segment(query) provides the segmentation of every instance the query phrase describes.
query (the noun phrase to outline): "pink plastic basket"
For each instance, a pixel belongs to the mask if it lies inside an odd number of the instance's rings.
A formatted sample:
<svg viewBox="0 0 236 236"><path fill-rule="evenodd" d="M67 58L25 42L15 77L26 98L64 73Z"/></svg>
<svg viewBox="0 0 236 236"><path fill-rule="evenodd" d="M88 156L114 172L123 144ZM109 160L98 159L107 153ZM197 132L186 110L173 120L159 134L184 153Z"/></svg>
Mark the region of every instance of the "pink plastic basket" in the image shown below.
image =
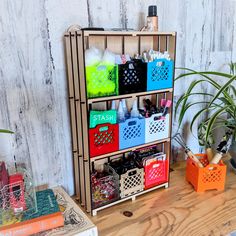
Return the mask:
<svg viewBox="0 0 236 236"><path fill-rule="evenodd" d="M144 165L145 175L145 189L151 188L160 184L164 183L168 181L168 173L169 163L167 159L165 154L163 154L163 155L146 160L145 167Z"/></svg>

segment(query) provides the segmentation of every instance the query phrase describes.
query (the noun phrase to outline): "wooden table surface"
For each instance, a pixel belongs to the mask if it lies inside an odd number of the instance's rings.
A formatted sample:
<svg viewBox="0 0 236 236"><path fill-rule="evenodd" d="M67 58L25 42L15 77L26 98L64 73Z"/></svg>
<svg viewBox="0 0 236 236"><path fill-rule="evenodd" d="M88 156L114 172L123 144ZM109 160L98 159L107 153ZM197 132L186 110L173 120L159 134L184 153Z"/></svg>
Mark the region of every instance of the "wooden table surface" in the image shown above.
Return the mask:
<svg viewBox="0 0 236 236"><path fill-rule="evenodd" d="M170 185L169 189L159 189L145 195L137 197L135 201L128 201L104 210L100 211L97 216L91 218L98 228L100 236L155 236L174 235L178 236L205 235L226 235L236 229L236 175L230 171L228 171L225 191L218 191L214 190L203 193L196 193L191 186L185 180L185 164L181 163L171 167L175 170L171 172ZM123 211L129 211L133 213L133 216L127 217L123 215Z"/></svg>

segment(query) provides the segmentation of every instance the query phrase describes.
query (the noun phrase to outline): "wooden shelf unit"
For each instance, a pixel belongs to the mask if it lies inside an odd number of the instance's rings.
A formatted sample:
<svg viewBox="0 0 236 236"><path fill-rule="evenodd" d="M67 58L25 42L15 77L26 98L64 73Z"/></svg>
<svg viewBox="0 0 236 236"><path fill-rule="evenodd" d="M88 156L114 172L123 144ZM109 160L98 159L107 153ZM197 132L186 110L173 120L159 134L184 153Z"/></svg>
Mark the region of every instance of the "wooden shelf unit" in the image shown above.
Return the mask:
<svg viewBox="0 0 236 236"><path fill-rule="evenodd" d="M97 211L119 203L129 199L133 199L137 196L153 190L162 186L160 185L132 196L122 199L102 207L96 209L92 209L91 188L91 166L92 162L134 150L134 149L149 146L154 144L167 143L167 157L170 158L171 148L171 138L145 144L92 158L89 155L89 110L98 103L101 108L108 108L108 101L126 98L136 98L149 96L157 101L164 96L173 101L173 88L147 92L136 93L107 97L93 98L88 99L86 91L85 58L85 50L92 46L105 50L107 48L113 52L119 54L128 54L132 56L136 53L140 54L144 51L152 49L163 52L168 51L172 60L175 60L176 36L176 32L153 32L125 31L82 31L78 29L71 29L64 34L65 44L65 50L67 67L68 87L68 96L70 112L72 143L73 160L74 166L75 191L81 205L84 206L87 212L93 215L97 213ZM172 124L172 109L170 109L170 124ZM168 183L163 183L164 187L168 187ZM170 131L169 135L171 135L171 126Z"/></svg>

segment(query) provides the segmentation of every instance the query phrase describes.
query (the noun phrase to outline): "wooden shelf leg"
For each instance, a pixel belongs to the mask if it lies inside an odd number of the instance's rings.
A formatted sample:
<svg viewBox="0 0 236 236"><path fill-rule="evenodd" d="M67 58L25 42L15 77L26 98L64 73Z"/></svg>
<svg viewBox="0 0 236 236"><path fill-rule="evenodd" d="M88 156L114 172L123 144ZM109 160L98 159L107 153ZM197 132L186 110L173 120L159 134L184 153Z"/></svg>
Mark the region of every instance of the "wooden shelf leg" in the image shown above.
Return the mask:
<svg viewBox="0 0 236 236"><path fill-rule="evenodd" d="M92 211L92 216L96 216L97 215L97 211L95 210Z"/></svg>

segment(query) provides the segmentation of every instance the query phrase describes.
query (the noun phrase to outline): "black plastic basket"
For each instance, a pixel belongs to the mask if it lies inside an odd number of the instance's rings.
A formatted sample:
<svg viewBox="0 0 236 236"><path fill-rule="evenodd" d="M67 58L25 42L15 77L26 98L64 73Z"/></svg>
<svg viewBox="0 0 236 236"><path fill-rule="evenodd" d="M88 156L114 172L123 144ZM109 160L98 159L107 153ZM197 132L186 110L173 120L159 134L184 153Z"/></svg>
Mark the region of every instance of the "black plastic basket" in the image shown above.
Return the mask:
<svg viewBox="0 0 236 236"><path fill-rule="evenodd" d="M147 63L145 63L140 60L133 60L125 64L119 65L119 93L120 95L125 94L140 92L145 92L147 89Z"/></svg>

